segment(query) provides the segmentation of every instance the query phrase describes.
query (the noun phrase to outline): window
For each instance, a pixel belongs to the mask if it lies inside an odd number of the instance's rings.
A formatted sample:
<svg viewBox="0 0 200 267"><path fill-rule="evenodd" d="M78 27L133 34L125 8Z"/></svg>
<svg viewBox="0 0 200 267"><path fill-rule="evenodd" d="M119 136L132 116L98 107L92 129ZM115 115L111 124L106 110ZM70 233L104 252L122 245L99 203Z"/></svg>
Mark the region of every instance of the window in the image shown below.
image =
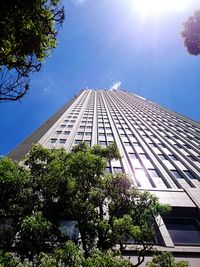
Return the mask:
<svg viewBox="0 0 200 267"><path fill-rule="evenodd" d="M66 127L71 128L73 127L73 125L69 125Z"/></svg>
<svg viewBox="0 0 200 267"><path fill-rule="evenodd" d="M164 221L168 231L175 245L200 245L200 225L196 218L164 218Z"/></svg>
<svg viewBox="0 0 200 267"><path fill-rule="evenodd" d="M179 160L173 155L172 154L168 155L171 160L175 161Z"/></svg>
<svg viewBox="0 0 200 267"><path fill-rule="evenodd" d="M112 145L114 142L115 141L108 141L108 145Z"/></svg>
<svg viewBox="0 0 200 267"><path fill-rule="evenodd" d="M158 154L159 158L162 160L167 160L167 158L162 154Z"/></svg>
<svg viewBox="0 0 200 267"><path fill-rule="evenodd" d="M182 148L183 147L179 144L175 143L174 146L178 148Z"/></svg>
<svg viewBox="0 0 200 267"><path fill-rule="evenodd" d="M149 143L149 146L153 148L156 147L154 143Z"/></svg>
<svg viewBox="0 0 200 267"><path fill-rule="evenodd" d="M123 173L122 167L113 167L113 170L114 174L119 173Z"/></svg>
<svg viewBox="0 0 200 267"><path fill-rule="evenodd" d="M60 127L63 128L67 126L65 124L61 124Z"/></svg>
<svg viewBox="0 0 200 267"><path fill-rule="evenodd" d="M195 179L195 178L192 173L188 170L184 171L184 173L191 179Z"/></svg>
<svg viewBox="0 0 200 267"><path fill-rule="evenodd" d="M130 143L128 142L124 142L125 147L126 146L130 146Z"/></svg>
<svg viewBox="0 0 200 267"><path fill-rule="evenodd" d="M85 135L90 136L93 134L90 132L85 132Z"/></svg>
<svg viewBox="0 0 200 267"><path fill-rule="evenodd" d="M81 136L85 133L83 132L78 132L77 135L81 135Z"/></svg>
<svg viewBox="0 0 200 267"><path fill-rule="evenodd" d="M140 147L140 144L138 142L134 142L132 143L134 147Z"/></svg>
<svg viewBox="0 0 200 267"><path fill-rule="evenodd" d="M91 141L89 140L84 140L84 141L87 145L91 146Z"/></svg>
<svg viewBox="0 0 200 267"><path fill-rule="evenodd" d="M175 170L171 170L172 175L176 178L179 179L179 178L183 178L179 172Z"/></svg>
<svg viewBox="0 0 200 267"><path fill-rule="evenodd" d="M58 140L54 138L53 138L49 141L52 143L54 143Z"/></svg>
<svg viewBox="0 0 200 267"><path fill-rule="evenodd" d="M167 147L163 144L162 143L158 143L158 146L162 148L166 148Z"/></svg>
<svg viewBox="0 0 200 267"><path fill-rule="evenodd" d="M111 173L111 168L110 167L106 167L105 170L106 173Z"/></svg>
<svg viewBox="0 0 200 267"><path fill-rule="evenodd" d="M70 133L70 131L64 131L64 132L65 135L69 135Z"/></svg>
<svg viewBox="0 0 200 267"><path fill-rule="evenodd" d="M141 157L139 158L146 160L148 159L147 155L143 153L138 155Z"/></svg>
<svg viewBox="0 0 200 267"><path fill-rule="evenodd" d="M74 144L78 144L82 142L82 140L74 140Z"/></svg>
<svg viewBox="0 0 200 267"><path fill-rule="evenodd" d="M193 161L197 161L196 160L192 155L188 155L188 158Z"/></svg>
<svg viewBox="0 0 200 267"><path fill-rule="evenodd" d="M99 141L99 144L103 146L106 146L107 145L106 141Z"/></svg>
<svg viewBox="0 0 200 267"><path fill-rule="evenodd" d="M148 170L150 175L152 178L155 177L159 177L159 175L155 169L150 169Z"/></svg>
<svg viewBox="0 0 200 267"><path fill-rule="evenodd" d="M129 153L130 160L131 159L137 159L137 157L135 153Z"/></svg>
<svg viewBox="0 0 200 267"><path fill-rule="evenodd" d="M57 134L61 134L63 132L61 131L56 131Z"/></svg>
<svg viewBox="0 0 200 267"><path fill-rule="evenodd" d="M64 144L66 141L66 139L59 139L59 143Z"/></svg>

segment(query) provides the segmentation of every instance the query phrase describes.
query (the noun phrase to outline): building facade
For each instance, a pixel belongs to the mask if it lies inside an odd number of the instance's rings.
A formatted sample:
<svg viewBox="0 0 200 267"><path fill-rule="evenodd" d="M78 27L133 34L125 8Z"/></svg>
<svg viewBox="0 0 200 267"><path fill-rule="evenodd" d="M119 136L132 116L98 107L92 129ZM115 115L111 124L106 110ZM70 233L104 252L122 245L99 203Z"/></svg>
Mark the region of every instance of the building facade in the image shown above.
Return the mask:
<svg viewBox="0 0 200 267"><path fill-rule="evenodd" d="M59 148L64 147L67 151L80 142L84 141L89 145L99 144L103 146L116 142L122 156L120 160L110 162L106 169L107 172L115 173L120 172L128 174L132 184L141 190L147 190L159 197L161 203L169 204L173 207L171 214L165 218L157 218L159 229L158 245L161 249L175 252L179 257L190 258L191 266L200 266L200 215L199 211L200 207L200 124L188 118L178 114L131 93L125 91L107 90L83 90L66 105L13 150L8 156L16 160L20 160L28 151L32 143L38 142L48 148Z"/></svg>

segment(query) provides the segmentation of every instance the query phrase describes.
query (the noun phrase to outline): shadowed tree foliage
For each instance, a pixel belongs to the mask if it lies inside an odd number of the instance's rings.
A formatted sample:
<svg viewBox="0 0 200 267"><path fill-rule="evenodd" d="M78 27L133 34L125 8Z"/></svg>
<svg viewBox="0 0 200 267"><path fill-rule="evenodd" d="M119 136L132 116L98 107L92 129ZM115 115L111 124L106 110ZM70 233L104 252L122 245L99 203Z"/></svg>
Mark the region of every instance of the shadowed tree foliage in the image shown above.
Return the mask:
<svg viewBox="0 0 200 267"><path fill-rule="evenodd" d="M188 52L193 55L199 55L200 53L200 10L199 10L195 12L194 13L194 14L188 18L188 19L183 25L183 29L181 33L181 34L183 38L185 47L186 47Z"/></svg>
<svg viewBox="0 0 200 267"><path fill-rule="evenodd" d="M15 163L4 157L0 162L0 190L6 190L2 194L0 206L0 224L4 226L6 219L11 228L11 234L5 235L4 240L0 239L0 248L4 251L14 251L17 258L21 258L22 262L26 258L35 262L36 266L71 266L77 267L110 266L139 266L144 260L145 255L153 248L156 233L155 220L156 216L168 211L168 207L159 204L158 199L153 195L135 189L125 174L118 173L114 175L103 173L106 167L112 159L120 159L120 155L115 143L105 148L98 145L91 148L84 143L81 143L68 152L63 149L47 149L38 144L32 147L22 164ZM75 221L80 234L74 242L70 241L68 234L63 235L59 228L59 221ZM126 260L122 256L130 242L137 257L134 264ZM9 256L4 253L5 257Z"/></svg>
<svg viewBox="0 0 200 267"><path fill-rule="evenodd" d="M171 253L169 252L159 252L158 254L153 257L152 261L147 263L146 266L147 267L189 267L189 263L188 262L183 260L179 261L175 261L175 259Z"/></svg>
<svg viewBox="0 0 200 267"><path fill-rule="evenodd" d="M12 101L18 100L25 95L29 88L30 73L40 70L42 61L49 55L52 49L56 47L57 41L56 37L58 30L64 19L64 9L59 0L34 0L30 1L22 0L1 0L0 17L0 94L0 101L14 100Z"/></svg>

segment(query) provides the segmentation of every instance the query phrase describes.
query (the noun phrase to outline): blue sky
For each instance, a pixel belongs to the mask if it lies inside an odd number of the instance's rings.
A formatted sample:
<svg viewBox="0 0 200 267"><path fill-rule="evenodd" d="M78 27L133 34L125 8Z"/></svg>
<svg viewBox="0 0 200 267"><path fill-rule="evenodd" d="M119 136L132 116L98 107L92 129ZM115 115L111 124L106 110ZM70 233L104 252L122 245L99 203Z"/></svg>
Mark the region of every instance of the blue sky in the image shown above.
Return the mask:
<svg viewBox="0 0 200 267"><path fill-rule="evenodd" d="M180 35L182 24L193 12L200 5L199 0L180 0L190 3L185 10L169 10L155 15L149 14L145 15L134 6L134 2L143 0L64 0L66 19L58 35L59 43L57 48L45 62L41 71L33 75L31 81L31 88L29 94L24 97L21 102L0 104L1 123L0 140L0 154L5 155L62 106L75 94L82 88L110 88L115 82L120 81L122 88L135 93L157 103L196 120L200 122L200 57L191 56L187 53ZM167 0L174 5L179 0ZM147 0L156 2L160 0Z"/></svg>

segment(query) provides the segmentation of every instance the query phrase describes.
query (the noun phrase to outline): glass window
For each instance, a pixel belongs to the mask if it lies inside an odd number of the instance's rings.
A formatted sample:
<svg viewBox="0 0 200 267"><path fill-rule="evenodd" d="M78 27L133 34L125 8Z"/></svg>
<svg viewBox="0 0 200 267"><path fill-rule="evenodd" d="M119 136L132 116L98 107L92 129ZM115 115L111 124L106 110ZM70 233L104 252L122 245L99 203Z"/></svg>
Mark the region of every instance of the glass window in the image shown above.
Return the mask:
<svg viewBox="0 0 200 267"><path fill-rule="evenodd" d="M105 170L106 173L111 173L111 168L110 167L106 167Z"/></svg>
<svg viewBox="0 0 200 267"><path fill-rule="evenodd" d="M69 135L70 133L70 131L64 131L64 132L65 135Z"/></svg>
<svg viewBox="0 0 200 267"><path fill-rule="evenodd" d="M137 157L135 153L129 153L129 157L132 159L137 159Z"/></svg>
<svg viewBox="0 0 200 267"><path fill-rule="evenodd" d="M113 167L113 170L114 174L119 173L123 173L122 167Z"/></svg>
<svg viewBox="0 0 200 267"><path fill-rule="evenodd" d="M74 144L78 144L82 142L82 140L74 140Z"/></svg>
<svg viewBox="0 0 200 267"><path fill-rule="evenodd" d="M126 146L130 146L130 143L128 142L124 142L125 147Z"/></svg>
<svg viewBox="0 0 200 267"><path fill-rule="evenodd" d="M137 142L134 142L132 143L134 147L139 147L141 145Z"/></svg>
<svg viewBox="0 0 200 267"><path fill-rule="evenodd" d="M162 143L158 143L158 146L162 148L166 148L167 147L163 144Z"/></svg>
<svg viewBox="0 0 200 267"><path fill-rule="evenodd" d="M84 141L87 145L91 146L91 141L89 140L84 140Z"/></svg>
<svg viewBox="0 0 200 267"><path fill-rule="evenodd" d="M63 132L61 131L56 131L57 134L61 134Z"/></svg>
<svg viewBox="0 0 200 267"><path fill-rule="evenodd" d="M52 143L54 143L58 140L54 138L53 138L49 141Z"/></svg>
<svg viewBox="0 0 200 267"><path fill-rule="evenodd" d="M154 147L156 147L154 143L149 143L149 146L153 148Z"/></svg>
<svg viewBox="0 0 200 267"><path fill-rule="evenodd" d="M85 135L90 136L93 134L90 132L85 132Z"/></svg>
<svg viewBox="0 0 200 267"><path fill-rule="evenodd" d="M164 218L164 221L168 230L169 233L175 245L186 245L184 244L191 245L200 245L200 225L197 220L198 219L192 218Z"/></svg>
<svg viewBox="0 0 200 267"><path fill-rule="evenodd" d="M78 132L77 135L83 135L85 133L83 132Z"/></svg>
<svg viewBox="0 0 200 267"><path fill-rule="evenodd" d="M139 158L144 159L148 159L147 155L143 153L142 153L138 155L141 157Z"/></svg>
<svg viewBox="0 0 200 267"><path fill-rule="evenodd" d="M167 158L162 154L158 154L159 158L162 160L167 160Z"/></svg>
<svg viewBox="0 0 200 267"><path fill-rule="evenodd" d="M158 172L154 169L150 169L148 170L150 175L152 178L155 177L159 177L159 176Z"/></svg>
<svg viewBox="0 0 200 267"><path fill-rule="evenodd" d="M173 155L172 154L168 155L171 160L175 161L179 160Z"/></svg>
<svg viewBox="0 0 200 267"><path fill-rule="evenodd" d="M191 179L195 179L195 178L192 173L188 170L184 171L184 173Z"/></svg>
<svg viewBox="0 0 200 267"><path fill-rule="evenodd" d="M172 175L176 178L178 179L179 178L183 178L180 173L176 170L171 170Z"/></svg>
<svg viewBox="0 0 200 267"><path fill-rule="evenodd" d="M198 161L191 155L187 155L189 159L193 161Z"/></svg>
<svg viewBox="0 0 200 267"><path fill-rule="evenodd" d="M103 146L106 146L107 145L106 141L99 141L99 144Z"/></svg>
<svg viewBox="0 0 200 267"><path fill-rule="evenodd" d="M66 141L66 139L59 139L59 143L64 144Z"/></svg>
<svg viewBox="0 0 200 267"><path fill-rule="evenodd" d="M174 146L178 148L182 148L183 147L179 144L175 143Z"/></svg>

